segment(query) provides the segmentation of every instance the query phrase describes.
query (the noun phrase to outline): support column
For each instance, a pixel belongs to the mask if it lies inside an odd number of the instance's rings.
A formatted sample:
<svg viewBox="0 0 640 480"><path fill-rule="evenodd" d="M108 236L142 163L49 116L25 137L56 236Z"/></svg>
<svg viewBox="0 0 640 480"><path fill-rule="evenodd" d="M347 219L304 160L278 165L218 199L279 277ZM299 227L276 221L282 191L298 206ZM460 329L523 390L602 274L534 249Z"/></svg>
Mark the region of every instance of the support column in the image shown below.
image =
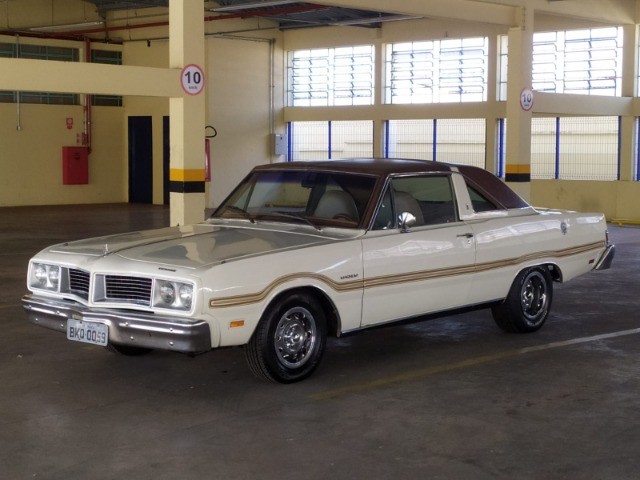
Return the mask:
<svg viewBox="0 0 640 480"><path fill-rule="evenodd" d="M497 156L497 120L493 114L496 110L497 98L497 86L498 80L497 76L498 68L498 36L494 35L489 37L488 49L487 78L487 113L485 117L485 163L484 168L492 173L497 174L496 162Z"/></svg>
<svg viewBox="0 0 640 480"><path fill-rule="evenodd" d="M384 78L385 52L384 45L378 41L375 50L375 64L374 81L377 88L374 88L374 101L375 111L379 113L381 105L384 105L384 96L383 87L384 83L383 76ZM384 145L385 139L385 134L384 132L386 124L385 119L380 118L376 113L373 125L373 155L376 159L384 157L385 151ZM380 37L380 28L377 33Z"/></svg>
<svg viewBox="0 0 640 480"><path fill-rule="evenodd" d="M204 220L205 198L204 143L205 123L205 94L190 95L185 92L181 97L170 98L170 225L182 225L200 222ZM169 5L169 33L170 67L181 69L186 66L194 64L204 69L205 58L204 49L204 22L201 2L171 1Z"/></svg>
<svg viewBox="0 0 640 480"><path fill-rule="evenodd" d="M635 140L634 136L636 119L634 116L623 116L621 124L620 161L620 181L632 181L634 177L634 173L635 162L633 157ZM636 75L638 70L637 61L637 53L636 48L627 48L623 48L623 53L622 84L621 93L623 97L634 97L636 90ZM635 24L623 25L624 46L633 46L637 45L638 38L637 29Z"/></svg>
<svg viewBox="0 0 640 480"><path fill-rule="evenodd" d="M519 7L518 26L510 29L508 35L508 73L507 96L507 138L505 180L520 196L529 201L531 197L531 110L525 110L521 105L520 99L523 89L531 89L532 79L533 10L525 7Z"/></svg>

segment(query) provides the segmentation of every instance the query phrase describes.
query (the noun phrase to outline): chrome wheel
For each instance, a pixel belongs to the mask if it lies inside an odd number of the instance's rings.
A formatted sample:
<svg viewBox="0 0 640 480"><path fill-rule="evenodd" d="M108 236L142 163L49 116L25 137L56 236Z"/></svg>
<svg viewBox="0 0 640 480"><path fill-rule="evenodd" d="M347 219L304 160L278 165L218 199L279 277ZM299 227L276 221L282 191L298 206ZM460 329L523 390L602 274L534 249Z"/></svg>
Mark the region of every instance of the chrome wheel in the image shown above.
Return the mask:
<svg viewBox="0 0 640 480"><path fill-rule="evenodd" d="M553 297L553 282L549 269L541 265L523 270L516 276L507 296L502 303L497 304L492 307L493 317L499 327L508 332L526 333L535 331L542 327L548 317Z"/></svg>
<svg viewBox="0 0 640 480"><path fill-rule="evenodd" d="M312 314L307 309L298 306L290 309L285 312L280 319L276 327L274 335L274 345L278 359L286 368L297 368L305 364L312 355L317 341L317 329L315 320Z"/></svg>
<svg viewBox="0 0 640 480"><path fill-rule="evenodd" d="M326 343L327 329L327 322L324 310L316 297L302 292L293 292L274 301L265 312L245 349L248 365L256 376L272 381L283 383L297 382L311 375L317 367L323 355Z"/></svg>
<svg viewBox="0 0 640 480"><path fill-rule="evenodd" d="M522 312L527 322L532 326L536 325L540 320L546 316L546 312L548 308L548 284L541 272L534 270L529 273L524 280L521 291L520 297Z"/></svg>

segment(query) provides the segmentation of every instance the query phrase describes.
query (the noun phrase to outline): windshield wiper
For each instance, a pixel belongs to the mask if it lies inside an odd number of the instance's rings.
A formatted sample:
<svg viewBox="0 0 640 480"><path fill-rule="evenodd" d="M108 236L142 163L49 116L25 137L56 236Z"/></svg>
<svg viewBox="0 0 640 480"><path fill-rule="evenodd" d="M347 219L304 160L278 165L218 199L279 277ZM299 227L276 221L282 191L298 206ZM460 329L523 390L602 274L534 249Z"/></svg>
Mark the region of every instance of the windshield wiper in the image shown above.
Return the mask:
<svg viewBox="0 0 640 480"><path fill-rule="evenodd" d="M302 221L306 223L311 226L318 231L322 231L322 228L315 224L310 220L306 217L299 214L288 213L277 211L273 212L265 213L264 216L274 216Z"/></svg>

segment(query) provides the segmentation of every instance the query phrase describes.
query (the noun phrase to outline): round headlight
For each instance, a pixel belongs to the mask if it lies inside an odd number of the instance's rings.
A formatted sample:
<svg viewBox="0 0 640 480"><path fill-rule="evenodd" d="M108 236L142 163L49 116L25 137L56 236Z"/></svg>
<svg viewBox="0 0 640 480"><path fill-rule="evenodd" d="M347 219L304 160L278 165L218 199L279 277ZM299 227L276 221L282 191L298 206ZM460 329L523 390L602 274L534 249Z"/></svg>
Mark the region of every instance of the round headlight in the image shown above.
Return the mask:
<svg viewBox="0 0 640 480"><path fill-rule="evenodd" d="M40 264L36 264L35 266L34 264L34 276L35 278L42 286L46 285L47 279L47 275L46 268L44 265Z"/></svg>
<svg viewBox="0 0 640 480"><path fill-rule="evenodd" d="M182 303L185 308L190 309L192 304L193 296L193 287L189 285L182 285L179 290L179 297Z"/></svg>
<svg viewBox="0 0 640 480"><path fill-rule="evenodd" d="M175 289L173 285L169 282L164 282L160 288L160 294L161 298L166 304L170 305L174 303L175 299Z"/></svg>

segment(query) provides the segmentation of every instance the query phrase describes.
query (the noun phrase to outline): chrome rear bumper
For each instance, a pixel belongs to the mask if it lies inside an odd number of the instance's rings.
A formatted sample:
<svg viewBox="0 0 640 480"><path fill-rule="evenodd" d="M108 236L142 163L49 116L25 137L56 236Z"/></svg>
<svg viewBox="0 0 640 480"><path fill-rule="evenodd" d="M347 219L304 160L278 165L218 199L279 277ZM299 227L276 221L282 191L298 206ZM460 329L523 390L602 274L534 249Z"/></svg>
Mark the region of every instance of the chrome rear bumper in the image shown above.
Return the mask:
<svg viewBox="0 0 640 480"><path fill-rule="evenodd" d="M611 244L608 244L605 250L600 257L596 263L594 270L604 270L609 269L612 263L613 259L615 255L615 246Z"/></svg>
<svg viewBox="0 0 640 480"><path fill-rule="evenodd" d="M81 304L69 301L59 301L27 294L21 300L29 321L34 324L58 331L66 333L68 319L106 324L109 329L109 343L146 348L168 350L186 353L200 353L212 349L209 325L204 321L129 312L115 312L111 310L92 310Z"/></svg>

